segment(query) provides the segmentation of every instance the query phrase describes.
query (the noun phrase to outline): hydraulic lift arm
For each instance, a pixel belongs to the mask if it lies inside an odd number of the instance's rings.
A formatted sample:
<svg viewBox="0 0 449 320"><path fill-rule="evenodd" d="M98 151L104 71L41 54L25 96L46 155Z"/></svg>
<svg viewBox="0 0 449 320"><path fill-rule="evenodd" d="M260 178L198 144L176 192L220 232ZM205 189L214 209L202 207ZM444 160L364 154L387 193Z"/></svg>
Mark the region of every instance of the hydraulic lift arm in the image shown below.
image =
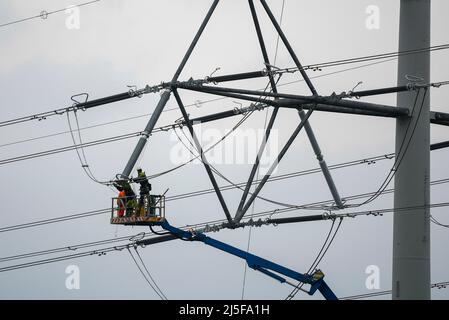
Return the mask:
<svg viewBox="0 0 449 320"><path fill-rule="evenodd" d="M194 233L182 230L172 226L165 220L159 225L164 229L171 233L173 235L184 240L193 241L200 241L215 248L243 259L247 262L248 266L253 269L261 272L277 280L282 283L290 283L280 275L308 284L311 286L307 294L312 295L318 290L326 300L336 300L338 299L331 289L329 287L324 280L324 274L318 270L313 275L302 274L272 262L222 242L209 237L202 233Z"/></svg>

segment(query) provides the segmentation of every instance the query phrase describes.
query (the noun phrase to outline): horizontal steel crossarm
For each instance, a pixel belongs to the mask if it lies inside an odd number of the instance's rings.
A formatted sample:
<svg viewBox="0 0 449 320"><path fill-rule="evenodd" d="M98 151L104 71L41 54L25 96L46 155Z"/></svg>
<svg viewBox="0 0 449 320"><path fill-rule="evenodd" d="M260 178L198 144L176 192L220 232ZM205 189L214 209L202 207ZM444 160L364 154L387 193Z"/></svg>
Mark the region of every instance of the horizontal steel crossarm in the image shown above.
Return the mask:
<svg viewBox="0 0 449 320"><path fill-rule="evenodd" d="M449 126L449 114L440 112L430 112L430 121L432 124L436 124L440 125Z"/></svg>
<svg viewBox="0 0 449 320"><path fill-rule="evenodd" d="M320 111L352 114L395 118L400 117L408 116L410 111L406 108L402 108L349 100L337 99L333 97L309 96L303 96L287 94L278 94L267 92L239 89L235 89L207 86L190 85L186 83L177 83L175 86L181 89L206 93L227 97L262 103L276 107L297 108L300 106L304 109L309 109L314 105L315 111ZM276 101L260 97L269 97L280 98ZM252 97L256 95L259 97Z"/></svg>

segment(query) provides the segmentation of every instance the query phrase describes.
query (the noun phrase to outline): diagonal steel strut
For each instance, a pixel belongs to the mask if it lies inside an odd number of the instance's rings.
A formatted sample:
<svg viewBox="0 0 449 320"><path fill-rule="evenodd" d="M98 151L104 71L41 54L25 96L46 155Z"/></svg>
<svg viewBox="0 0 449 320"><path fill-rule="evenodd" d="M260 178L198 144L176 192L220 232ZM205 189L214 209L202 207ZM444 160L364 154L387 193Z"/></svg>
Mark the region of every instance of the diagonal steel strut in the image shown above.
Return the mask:
<svg viewBox="0 0 449 320"><path fill-rule="evenodd" d="M313 112L313 108L307 112L306 117L302 120L293 133L277 157L276 161L272 164L267 173L261 181L254 192L252 194L250 198L244 206L241 212L238 213L234 220L234 224L240 222L245 213L251 205L262 189L265 184L268 180L292 144L306 123Z"/></svg>
<svg viewBox="0 0 449 320"><path fill-rule="evenodd" d="M319 163L331 193L338 208L343 208L344 207L339 194L324 158L311 126L303 110L299 110L299 115L302 121L305 120L304 127L308 137ZM313 94L317 96L317 92L307 74L303 69L301 64L295 53L270 10L264 1L261 1L264 6L267 13L283 41L296 65L298 68ZM261 146L255 165L254 165L236 214L235 222L238 222L237 218L241 219L247 211L242 210L256 171L259 164L258 162L265 147L266 143L266 139L264 139ZM249 0L249 4L254 21L267 68L270 66L258 20L254 5L253 0ZM277 90L273 77L271 75L270 82L272 87L272 91L276 94ZM275 109L277 115L278 108ZM268 130L272 130L270 126Z"/></svg>
<svg viewBox="0 0 449 320"><path fill-rule="evenodd" d="M210 179L217 196L225 214L230 224L234 223L233 222L232 218L226 204L222 194L219 187L213 174L210 166L203 151L202 147L196 135L191 122L187 113L180 97L176 88L172 91L177 102L185 121L196 147L201 157L201 160L203 164Z"/></svg>
<svg viewBox="0 0 449 320"><path fill-rule="evenodd" d="M265 10L277 32L283 42L294 62L309 88L313 95L318 95L318 94L315 88L300 62L289 42L287 38L283 32L281 28L268 5L265 0L260 0Z"/></svg>
<svg viewBox="0 0 449 320"><path fill-rule="evenodd" d="M312 128L309 121L305 122L305 129L310 142L313 149L322 171L336 205L340 209L345 208L343 203L336 187L333 179L328 167L315 136ZM299 115L302 120L305 120L306 114L303 110L299 110Z"/></svg>
<svg viewBox="0 0 449 320"><path fill-rule="evenodd" d="M170 90L166 90L162 95L160 100L147 124L145 129L142 134L142 136L139 140L132 154L121 175L124 179L128 179L134 167L142 153L147 142L161 114L167 103L170 98ZM218 4L219 0L214 0L212 5L202 23L196 35L187 51L174 75L172 82L176 82L178 79L196 45Z"/></svg>
<svg viewBox="0 0 449 320"><path fill-rule="evenodd" d="M342 208L344 207L341 199L332 177L323 156L310 123L307 121L305 124L305 129L310 142L321 167L322 171L337 207ZM273 24L295 63L302 76L310 89L313 95L318 95L318 94L311 81L301 64L293 49L289 43L279 24L277 22L265 0L260 0L263 6ZM305 118L305 113L303 110L299 110L299 115L303 121Z"/></svg>
<svg viewBox="0 0 449 320"><path fill-rule="evenodd" d="M257 156L246 185L236 213L236 217L240 214L244 205L250 190L253 181L259 166L261 158L266 146L266 144L270 136L271 132L273 126L279 110L279 108L275 106L268 124L260 147ZM260 26L256 11L254 5L253 0L249 0L249 4L255 27L260 46L265 64L268 72L267 72L269 79L271 88L274 93L278 93L277 92L276 84L273 76L271 72L270 62L266 48L265 43Z"/></svg>

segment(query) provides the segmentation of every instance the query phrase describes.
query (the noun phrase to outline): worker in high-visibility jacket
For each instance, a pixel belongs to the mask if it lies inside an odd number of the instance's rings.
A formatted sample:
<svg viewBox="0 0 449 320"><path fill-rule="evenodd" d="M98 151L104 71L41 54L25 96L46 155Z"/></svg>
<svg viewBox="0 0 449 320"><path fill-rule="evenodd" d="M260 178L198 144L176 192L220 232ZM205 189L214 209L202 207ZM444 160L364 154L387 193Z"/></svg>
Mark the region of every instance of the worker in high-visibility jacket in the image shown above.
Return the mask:
<svg viewBox="0 0 449 320"><path fill-rule="evenodd" d="M126 181L121 181L114 183L114 185L120 193L119 194L119 199L123 199L124 207L124 216L129 217L131 217L134 213L137 203L135 194L129 183ZM121 215L121 202L117 201L117 204L119 208L119 212Z"/></svg>
<svg viewBox="0 0 449 320"><path fill-rule="evenodd" d="M126 193L123 189L121 192L120 190L117 200L117 205L118 209L117 214L118 217L122 217L125 215L126 201L127 203L126 197Z"/></svg>
<svg viewBox="0 0 449 320"><path fill-rule="evenodd" d="M151 199L150 192L152 188L150 183L148 182L148 178L145 173L141 168L137 169L138 176L134 181L140 184L140 196L138 206L137 215L144 216L148 215L152 212L151 205Z"/></svg>

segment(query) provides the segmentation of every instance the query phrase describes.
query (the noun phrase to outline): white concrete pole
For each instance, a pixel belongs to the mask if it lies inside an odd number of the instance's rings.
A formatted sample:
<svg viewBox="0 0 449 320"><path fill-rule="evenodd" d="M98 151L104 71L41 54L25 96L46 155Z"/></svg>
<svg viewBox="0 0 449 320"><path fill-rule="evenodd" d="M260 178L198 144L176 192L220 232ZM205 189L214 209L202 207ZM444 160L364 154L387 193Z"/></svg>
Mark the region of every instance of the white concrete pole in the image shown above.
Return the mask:
<svg viewBox="0 0 449 320"><path fill-rule="evenodd" d="M396 211L394 215L393 252L393 273L392 277L393 299L402 300L425 300L430 299L430 212L429 206L430 200L430 91L422 104L425 91L421 90L415 109L414 115L410 118L398 118L396 132L396 159L403 157L395 176L395 184L394 207L399 208L422 206L416 210ZM431 0L401 0L399 42L399 51L430 47L431 5ZM430 82L430 52L418 54L399 56L398 85L408 84L407 75L421 77L425 83ZM416 94L412 92L398 93L398 106L412 109L415 103ZM413 132L412 140L408 142Z"/></svg>

